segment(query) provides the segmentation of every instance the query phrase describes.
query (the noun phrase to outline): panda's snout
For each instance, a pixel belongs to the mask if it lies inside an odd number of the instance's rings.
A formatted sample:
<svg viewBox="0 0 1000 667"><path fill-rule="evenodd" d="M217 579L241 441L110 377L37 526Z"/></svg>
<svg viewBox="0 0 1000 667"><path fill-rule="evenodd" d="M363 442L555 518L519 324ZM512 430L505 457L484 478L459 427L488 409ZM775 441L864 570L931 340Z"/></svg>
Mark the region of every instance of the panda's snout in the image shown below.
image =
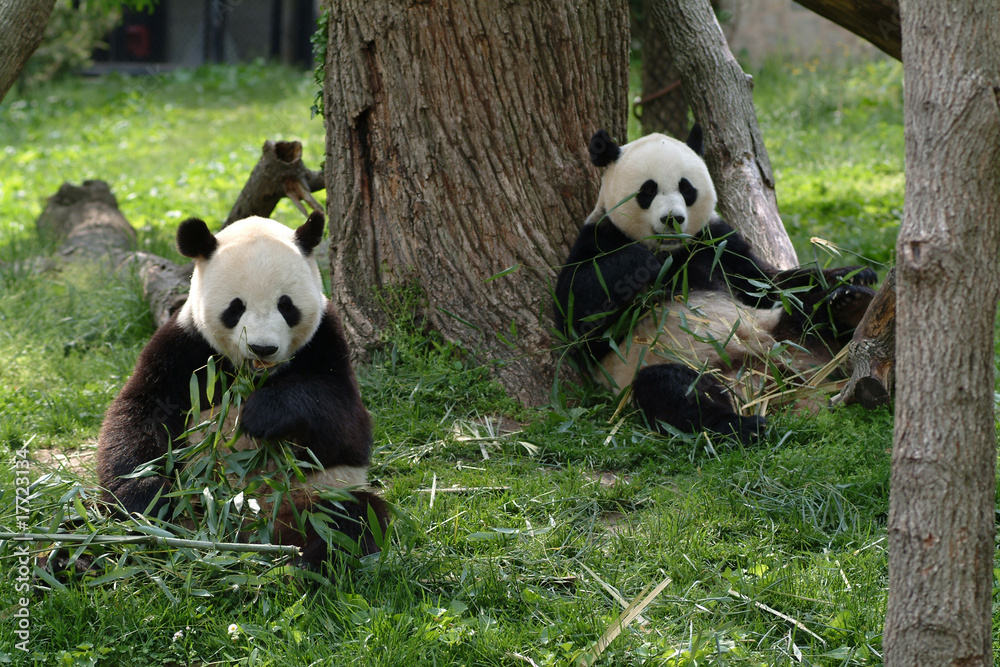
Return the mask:
<svg viewBox="0 0 1000 667"><path fill-rule="evenodd" d="M668 213L668 214L661 216L660 220L663 224L668 226L672 223L679 225L683 225L686 219L684 215Z"/></svg>
<svg viewBox="0 0 1000 667"><path fill-rule="evenodd" d="M248 346L251 352L258 358L265 358L276 353L278 350L278 346L270 345L249 344Z"/></svg>

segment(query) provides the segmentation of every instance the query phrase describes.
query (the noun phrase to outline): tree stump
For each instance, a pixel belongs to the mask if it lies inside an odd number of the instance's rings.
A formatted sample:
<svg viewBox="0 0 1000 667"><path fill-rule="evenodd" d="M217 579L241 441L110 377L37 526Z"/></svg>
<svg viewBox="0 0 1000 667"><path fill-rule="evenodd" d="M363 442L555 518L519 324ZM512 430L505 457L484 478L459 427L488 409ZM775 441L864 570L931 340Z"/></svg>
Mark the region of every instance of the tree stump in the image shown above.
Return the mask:
<svg viewBox="0 0 1000 667"><path fill-rule="evenodd" d="M89 180L78 186L66 182L47 201L46 206L36 222L37 233L43 240L62 244L59 253L63 258L83 258L94 259L111 254L136 250L137 243L135 231L118 209L117 201L105 181Z"/></svg>
<svg viewBox="0 0 1000 667"><path fill-rule="evenodd" d="M269 217L282 197L288 197L306 217L309 213L300 202L306 201L314 212L323 212L323 208L310 194L325 188L323 170L309 170L302 161L302 147L299 141L267 141L263 144L262 154L224 223L223 228L236 221L252 216Z"/></svg>
<svg viewBox="0 0 1000 667"><path fill-rule="evenodd" d="M49 242L60 245L57 255L60 261L50 259L26 261L34 268L41 270L59 270L60 262L78 261L107 262L115 273L133 275L140 281L144 298L149 305L156 325L163 325L186 301L193 266L190 262L182 265L154 254L138 250L135 230L118 208L116 199L104 181L88 180L80 186L65 182L49 200L35 224L39 236ZM289 196L306 213L299 200L306 200L314 210L322 210L309 193L323 187L323 172L307 169L301 162L301 143L266 141L261 156L238 198L226 223L252 216L269 217L282 196Z"/></svg>
<svg viewBox="0 0 1000 667"><path fill-rule="evenodd" d="M848 347L848 354L844 367L851 377L844 389L831 400L833 404L849 404L858 403L868 409L890 404L895 380L895 353L896 311L895 268L889 272L858 326Z"/></svg>

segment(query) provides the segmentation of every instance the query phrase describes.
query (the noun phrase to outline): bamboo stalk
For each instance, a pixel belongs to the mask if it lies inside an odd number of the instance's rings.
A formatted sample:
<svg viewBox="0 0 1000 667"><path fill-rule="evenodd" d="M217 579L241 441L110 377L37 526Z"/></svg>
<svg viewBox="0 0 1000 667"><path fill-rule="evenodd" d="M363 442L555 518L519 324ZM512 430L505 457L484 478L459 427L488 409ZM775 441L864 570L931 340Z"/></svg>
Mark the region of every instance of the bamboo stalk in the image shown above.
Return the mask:
<svg viewBox="0 0 1000 667"><path fill-rule="evenodd" d="M152 546L176 548L186 548L238 552L249 552L285 556L300 556L299 547L282 545L217 542L164 537L153 535L109 535L62 533L0 533L0 540L11 540L17 542L64 542L86 544L146 544Z"/></svg>

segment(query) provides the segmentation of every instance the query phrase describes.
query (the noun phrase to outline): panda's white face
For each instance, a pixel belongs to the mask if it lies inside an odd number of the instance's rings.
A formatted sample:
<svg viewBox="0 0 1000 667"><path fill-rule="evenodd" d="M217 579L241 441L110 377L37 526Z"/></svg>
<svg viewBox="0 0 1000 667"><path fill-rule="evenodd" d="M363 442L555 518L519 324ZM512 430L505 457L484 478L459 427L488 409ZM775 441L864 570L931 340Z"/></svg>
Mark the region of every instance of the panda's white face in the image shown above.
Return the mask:
<svg viewBox="0 0 1000 667"><path fill-rule="evenodd" d="M615 226L631 238L642 242L654 250L662 245L650 236L678 232L694 236L707 225L714 213L717 200L715 189L703 159L685 143L661 134L652 134L620 147L618 158L608 163L604 170L597 206L588 221L594 222L606 213Z"/></svg>
<svg viewBox="0 0 1000 667"><path fill-rule="evenodd" d="M179 316L182 326L192 326L201 333L212 347L229 358L237 367L247 363L255 373L289 360L314 335L326 306L321 277L310 247L304 249L293 230L275 221L254 216L234 223L215 235L216 247L201 253L185 252L195 258L190 294ZM320 219L319 236L323 232Z"/></svg>

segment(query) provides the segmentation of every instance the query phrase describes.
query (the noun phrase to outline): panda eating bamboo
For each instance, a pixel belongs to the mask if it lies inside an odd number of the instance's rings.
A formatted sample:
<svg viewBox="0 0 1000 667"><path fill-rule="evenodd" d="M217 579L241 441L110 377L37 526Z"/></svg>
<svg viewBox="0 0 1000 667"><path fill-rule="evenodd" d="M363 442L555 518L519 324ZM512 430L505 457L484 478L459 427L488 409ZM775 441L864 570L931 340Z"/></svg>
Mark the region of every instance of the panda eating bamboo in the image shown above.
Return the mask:
<svg viewBox="0 0 1000 667"><path fill-rule="evenodd" d="M272 504L276 516L269 532L274 542L301 547L300 564L317 568L329 558L328 542L311 522L299 520L303 512L321 508L329 509L327 522L363 554L378 551L378 539L390 521L386 504L366 484L372 444L371 419L362 401L341 325L324 291L313 251L322 238L326 220L317 212L295 231L273 220L256 217L241 220L213 235L202 220L189 218L178 228L177 243L180 253L195 260L188 301L153 336L140 354L132 375L108 409L99 435L98 474L107 499L129 512L172 518L169 494L176 478L155 467L137 475L137 471L187 444L188 428L199 419L191 405L218 406L222 392L209 389L208 364L231 379L241 372L261 380L234 414L243 435L239 447L254 447L267 443L287 443L302 472L283 501ZM337 500L321 497L328 486L349 491ZM191 398L193 373L201 399Z"/></svg>
<svg viewBox="0 0 1000 667"><path fill-rule="evenodd" d="M762 388L829 362L848 341L874 295L875 271L865 267L776 269L756 255L747 240L715 214L716 192L702 156L702 131L696 124L686 142L655 133L619 147L604 129L592 136L589 149L592 162L603 170L597 205L586 221L560 273L556 288L556 324L579 364L617 393L631 386L633 400L652 427L667 433L670 428L689 433L709 430L748 442L759 438L766 424L763 416L738 414L737 405Z"/></svg>

